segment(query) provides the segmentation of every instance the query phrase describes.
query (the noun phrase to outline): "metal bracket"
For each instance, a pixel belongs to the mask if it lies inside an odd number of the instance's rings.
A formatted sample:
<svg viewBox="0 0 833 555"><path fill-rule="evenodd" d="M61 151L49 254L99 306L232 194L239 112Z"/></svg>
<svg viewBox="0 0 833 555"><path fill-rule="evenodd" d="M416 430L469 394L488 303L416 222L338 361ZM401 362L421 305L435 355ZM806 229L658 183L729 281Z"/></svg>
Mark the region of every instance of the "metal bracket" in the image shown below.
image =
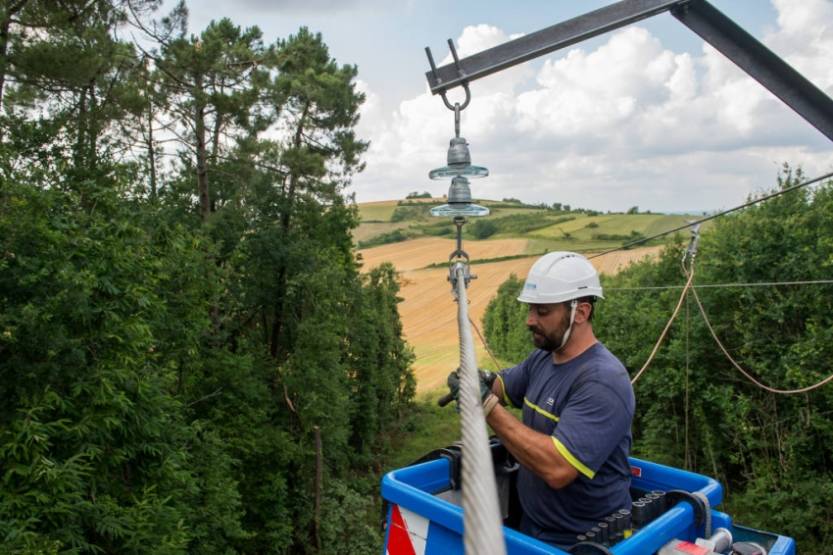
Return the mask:
<svg viewBox="0 0 833 555"><path fill-rule="evenodd" d="M432 94L443 94L448 90L491 74L609 31L663 12L690 0L625 0L529 34L477 53L439 68L435 67L431 58L432 70L425 74Z"/></svg>
<svg viewBox="0 0 833 555"><path fill-rule="evenodd" d="M431 69L426 75L431 92L442 96L447 107L453 109L446 98L446 91L459 86L463 86L469 99L468 84L475 80L646 18L668 11L677 19L722 53L827 137L833 141L833 100L737 24L705 0L624 0L531 33L459 60L452 46L453 63L437 68L427 47Z"/></svg>
<svg viewBox="0 0 833 555"><path fill-rule="evenodd" d="M692 264L697 254L700 236L699 232L700 228L700 224L696 224L691 227L690 232L690 239L689 244L683 254L681 259L681 263L684 273L686 270L686 260L690 260L689 264Z"/></svg>
<svg viewBox="0 0 833 555"><path fill-rule="evenodd" d="M439 93L446 107L450 110L455 111L455 115L457 135L459 137L459 112L463 110L469 105L471 98L471 94L465 72L462 69L458 55L452 39L448 38L447 42L454 61L454 67L457 72L456 82L455 86L462 86L465 92L465 99L462 105L458 103L452 105L447 98L446 93L448 89L444 89ZM443 82L439 76L438 72L430 47L425 47L426 54L431 68L431 74L437 82Z"/></svg>
<svg viewBox="0 0 833 555"><path fill-rule="evenodd" d="M689 245L686 251L686 256L693 258L696 256L697 251L699 243L700 233L699 235L700 224L696 224L690 229L691 236Z"/></svg>

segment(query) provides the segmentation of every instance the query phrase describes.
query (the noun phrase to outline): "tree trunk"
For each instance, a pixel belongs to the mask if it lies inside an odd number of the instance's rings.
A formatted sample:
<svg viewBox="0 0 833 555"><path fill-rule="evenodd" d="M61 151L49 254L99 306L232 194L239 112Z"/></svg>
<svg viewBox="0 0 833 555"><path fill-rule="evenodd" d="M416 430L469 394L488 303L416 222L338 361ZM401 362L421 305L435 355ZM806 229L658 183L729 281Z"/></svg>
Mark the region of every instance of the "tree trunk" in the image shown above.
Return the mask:
<svg viewBox="0 0 833 555"><path fill-rule="evenodd" d="M20 11L28 1L26 0L21 0L7 6L5 12L2 14L3 18L0 22L0 115L2 115L4 108L5 79L9 68L8 59L9 35L12 17ZM0 143L4 139L5 127L0 125Z"/></svg>
<svg viewBox="0 0 833 555"><path fill-rule="evenodd" d="M98 119L98 108L95 85L95 80L88 85L89 107L88 115L89 119L89 123L87 131L86 158L86 167L90 170L95 170L97 166L97 140L100 130Z"/></svg>
<svg viewBox="0 0 833 555"><path fill-rule="evenodd" d="M275 320L273 326L271 339L270 352L273 358L277 358L279 350L278 346L283 320L286 290L286 268L284 264L278 274L278 284L274 314ZM284 237L288 237L291 224L291 217L296 189L299 177L296 171L290 171L289 186L286 205L281 216L281 227ZM302 145L303 131L310 107L307 101L302 111L293 139L293 147L298 150Z"/></svg>
<svg viewBox="0 0 833 555"><path fill-rule="evenodd" d="M212 133L212 140L211 159L215 166L218 162L220 134L222 125L222 116L218 113L216 116ZM215 197L211 199L210 210L212 213L216 211L217 196L215 192Z"/></svg>
<svg viewBox="0 0 833 555"><path fill-rule="evenodd" d="M8 12L0 23L0 115L2 115L4 106L4 90L6 73L8 70L8 63L7 59L9 35L9 31L11 19L11 14ZM4 138L5 126L0 125L0 143Z"/></svg>
<svg viewBox="0 0 833 555"><path fill-rule="evenodd" d="M83 154L86 142L87 127L88 123L87 106L87 88L81 90L78 105L78 117L76 143L74 149L74 164L76 168L80 168L83 163Z"/></svg>
<svg viewBox="0 0 833 555"><path fill-rule="evenodd" d="M200 205L200 215L203 221L206 221L210 213L210 208L209 185L207 171L207 159L205 119L205 105L199 98L202 94L198 92L195 96L198 100L195 106L195 125L196 139L197 161L197 182ZM199 79L196 86L201 87Z"/></svg>
<svg viewBox="0 0 833 555"><path fill-rule="evenodd" d="M153 201L157 198L157 180L154 137L153 133L154 129L154 122L153 101L148 76L145 72L146 86L145 92L147 97L147 117L148 131L146 136L148 152L148 165L150 184L150 196Z"/></svg>
<svg viewBox="0 0 833 555"><path fill-rule="evenodd" d="M315 473L314 496L313 533L315 546L320 553L321 547L320 527L321 509L322 485L323 481L323 453L321 435L319 426L314 426L315 446Z"/></svg>

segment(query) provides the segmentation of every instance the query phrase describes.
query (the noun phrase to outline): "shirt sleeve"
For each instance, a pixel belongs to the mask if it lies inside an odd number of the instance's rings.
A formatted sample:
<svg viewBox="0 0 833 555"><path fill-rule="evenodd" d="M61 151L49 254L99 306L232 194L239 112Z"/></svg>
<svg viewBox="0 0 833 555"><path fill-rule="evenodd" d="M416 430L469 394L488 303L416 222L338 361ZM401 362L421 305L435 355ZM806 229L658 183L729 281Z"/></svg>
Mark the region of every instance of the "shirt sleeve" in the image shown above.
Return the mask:
<svg viewBox="0 0 833 555"><path fill-rule="evenodd" d="M622 399L610 385L595 380L582 383L572 392L553 435L555 447L563 457L583 475L591 479L615 449L629 433L632 417Z"/></svg>
<svg viewBox="0 0 833 555"><path fill-rule="evenodd" d="M522 407L529 380L529 370L532 360L535 355L535 352L522 362L516 366L500 371L497 378L502 384L504 393L503 400L505 404L518 408Z"/></svg>

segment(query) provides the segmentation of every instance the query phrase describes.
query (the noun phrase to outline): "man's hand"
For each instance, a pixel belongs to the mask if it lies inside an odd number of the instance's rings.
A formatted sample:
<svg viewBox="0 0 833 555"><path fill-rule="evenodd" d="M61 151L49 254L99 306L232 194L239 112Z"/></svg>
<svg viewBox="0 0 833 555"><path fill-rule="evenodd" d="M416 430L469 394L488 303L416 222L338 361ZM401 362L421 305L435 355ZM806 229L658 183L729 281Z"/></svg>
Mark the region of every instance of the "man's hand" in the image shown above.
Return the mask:
<svg viewBox="0 0 833 555"><path fill-rule="evenodd" d="M453 401L458 401L460 384L459 368L450 373L447 379L447 384L450 392L439 400L438 404L443 407ZM481 402L485 404L492 394L491 388L497 376L496 374L488 371L478 370L479 376Z"/></svg>

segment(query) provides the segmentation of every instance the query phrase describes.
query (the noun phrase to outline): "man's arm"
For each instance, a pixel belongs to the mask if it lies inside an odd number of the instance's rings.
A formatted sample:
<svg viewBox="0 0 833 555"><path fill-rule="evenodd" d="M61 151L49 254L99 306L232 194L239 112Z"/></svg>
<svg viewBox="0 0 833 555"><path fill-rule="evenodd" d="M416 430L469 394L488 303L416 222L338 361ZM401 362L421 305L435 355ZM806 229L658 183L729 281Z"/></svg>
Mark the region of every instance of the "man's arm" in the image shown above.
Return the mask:
<svg viewBox="0 0 833 555"><path fill-rule="evenodd" d="M536 431L526 426L500 405L496 405L487 416L487 422L501 439L504 445L520 463L544 480L552 489L559 489L565 487L574 481L579 473L556 449L553 437ZM504 398L501 380L495 380L492 387L492 391L502 402Z"/></svg>

